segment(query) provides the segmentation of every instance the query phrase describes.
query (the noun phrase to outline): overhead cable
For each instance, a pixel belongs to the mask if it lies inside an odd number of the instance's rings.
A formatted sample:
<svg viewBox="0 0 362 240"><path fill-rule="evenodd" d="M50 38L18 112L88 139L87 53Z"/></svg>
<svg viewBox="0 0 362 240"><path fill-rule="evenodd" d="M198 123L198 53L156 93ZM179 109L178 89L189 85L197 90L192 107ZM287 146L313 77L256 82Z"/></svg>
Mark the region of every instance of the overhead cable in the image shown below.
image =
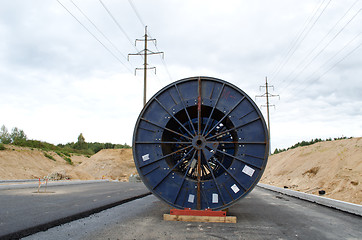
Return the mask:
<svg viewBox="0 0 362 240"><path fill-rule="evenodd" d="M294 47L297 42L298 42L300 38L303 34L309 24L315 16L321 7L325 0L322 0L319 6L314 9L312 13L305 22L302 28L295 38L291 43L289 49L284 56L286 58ZM281 60L279 64L270 75L270 82L273 78L274 80L274 76L279 73L280 69L283 64L285 60L282 61Z"/></svg>
<svg viewBox="0 0 362 240"><path fill-rule="evenodd" d="M313 57L293 79L289 81L285 87L283 88L286 88L300 76L314 61L336 38L347 26L360 12L361 10L360 8L359 11L354 14L350 20L340 29L326 45Z"/></svg>
<svg viewBox="0 0 362 240"><path fill-rule="evenodd" d="M134 11L142 26L145 27L146 25L142 19L140 15L132 1L133 0L128 0L129 3Z"/></svg>
<svg viewBox="0 0 362 240"><path fill-rule="evenodd" d="M82 27L98 41L107 51L123 65L126 69L132 73L131 69L123 63L119 57L115 55L112 51L95 36L82 22L74 15L58 0L56 1L74 18Z"/></svg>
<svg viewBox="0 0 362 240"><path fill-rule="evenodd" d="M304 35L300 40L296 42L295 46L292 47L293 51L287 57L282 65L274 76L275 79L277 76L284 67L289 61L290 59L294 54L298 48L304 40L305 39L316 24L326 9L329 5L331 1L332 0L329 0L327 4L324 7L312 24L308 29L306 33ZM324 1L323 1L321 5L320 6L322 5ZM298 38L299 40L299 37Z"/></svg>
<svg viewBox="0 0 362 240"><path fill-rule="evenodd" d="M322 78L322 77L330 71L340 63L343 61L353 53L359 48L361 47L362 43L362 42L354 48L349 52L342 58L338 61L322 74L321 75L318 79Z"/></svg>
<svg viewBox="0 0 362 240"><path fill-rule="evenodd" d="M70 0L72 3L79 11L93 26L100 34L104 37L121 56L125 58L126 61L127 59L127 58L115 45L105 34L101 31L87 15L75 4L73 0Z"/></svg>
<svg viewBox="0 0 362 240"><path fill-rule="evenodd" d="M306 53L306 57L301 61L299 63L289 75L283 79L283 81L279 83L280 85L282 84L294 74L304 63L313 53L320 45L332 32L336 27L344 18L350 11L353 7L359 0L356 0L349 8L344 14L334 25L315 46L307 55Z"/></svg>
<svg viewBox="0 0 362 240"><path fill-rule="evenodd" d="M102 1L103 0L99 0L99 1L103 7L107 12L109 16L110 16L117 26L125 36L133 47L138 51L138 50L134 44L134 43L130 38L126 32L115 18L108 8L106 6Z"/></svg>
<svg viewBox="0 0 362 240"><path fill-rule="evenodd" d="M362 43L362 42L361 42L355 47L341 58L331 66L318 77L314 77L319 70L326 67L329 63L333 60L350 45L359 37L361 36L362 32L360 32L351 40L332 56L321 66L315 71L306 78L305 78L304 82L308 82L311 80L317 81L316 80L320 79L329 72L340 63L343 61L354 52L359 48L361 47ZM297 89L296 94L292 96L294 96L299 93L300 93L310 86L311 86L311 84L307 84L301 89ZM281 90L283 91L287 88L285 88Z"/></svg>
<svg viewBox="0 0 362 240"><path fill-rule="evenodd" d="M353 49L349 52L342 58L333 65L317 78L314 80L318 80L320 79L334 68L340 63L343 61L354 52L359 48L361 47L362 43L362 42ZM305 85L305 87L298 91L299 94L305 91L305 89L306 89L311 86L309 85ZM294 97L298 95L297 94L295 95L294 96Z"/></svg>

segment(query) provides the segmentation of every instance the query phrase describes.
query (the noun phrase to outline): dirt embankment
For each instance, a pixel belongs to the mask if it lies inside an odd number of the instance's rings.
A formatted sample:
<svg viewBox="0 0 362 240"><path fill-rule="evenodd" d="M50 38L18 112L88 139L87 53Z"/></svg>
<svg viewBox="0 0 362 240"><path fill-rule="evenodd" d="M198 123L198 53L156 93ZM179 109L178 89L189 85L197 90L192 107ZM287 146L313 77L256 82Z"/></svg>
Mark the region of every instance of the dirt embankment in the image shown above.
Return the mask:
<svg viewBox="0 0 362 240"><path fill-rule="evenodd" d="M73 155L70 157L73 163L73 165L68 164L64 159L54 152L47 152L45 153L55 158L53 160L45 156L44 151L35 149L25 148L10 145L6 145L6 150L0 151L0 179L33 179L42 178L46 176L59 176L71 179L79 179L83 180L98 179L104 178L123 181L128 181L128 177L136 172L132 154L132 149L104 149L89 158L82 155Z"/></svg>
<svg viewBox="0 0 362 240"><path fill-rule="evenodd" d="M341 140L324 142L320 142L309 146L301 147L277 154L270 157L265 171L261 181L263 183L280 187L287 187L294 190L318 195L319 190L325 190L325 197L331 198L358 204L362 204L362 138L353 138Z"/></svg>
<svg viewBox="0 0 362 240"><path fill-rule="evenodd" d="M97 153L87 160L81 163L76 169L87 173L91 175L95 179L101 179L102 177L106 177L109 179L117 179L123 181L128 181L129 175L137 173L133 158L132 149L104 149Z"/></svg>
<svg viewBox="0 0 362 240"><path fill-rule="evenodd" d="M328 142L321 142L308 146L294 149L274 155L269 158L267 167L261 180L262 183L268 184L280 187L286 186L290 189L314 194L318 194L318 190L325 190L326 194L323 196L327 197L358 204L362 204L362 137ZM137 173L134 163L131 149L104 149L89 158L82 156L72 155L71 158L73 165L69 165L64 159L53 152L48 152L55 160L55 161L45 157L44 152L34 149L22 148L10 145L6 145L6 150L0 151L0 179L30 179L53 175L58 173L71 179L98 179L105 178L123 181L127 181L130 175Z"/></svg>

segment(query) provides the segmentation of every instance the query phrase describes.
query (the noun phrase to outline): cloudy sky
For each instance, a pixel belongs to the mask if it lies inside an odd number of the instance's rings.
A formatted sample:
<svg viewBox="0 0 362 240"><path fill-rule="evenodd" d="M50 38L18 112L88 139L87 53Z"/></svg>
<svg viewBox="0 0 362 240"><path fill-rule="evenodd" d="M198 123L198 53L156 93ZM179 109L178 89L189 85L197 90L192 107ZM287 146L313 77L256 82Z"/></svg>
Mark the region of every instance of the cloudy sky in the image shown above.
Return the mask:
<svg viewBox="0 0 362 240"><path fill-rule="evenodd" d="M260 91L259 86L264 85L266 75L274 89L270 87L270 94L281 95L271 99L271 128L272 149L288 147L299 141L320 138L347 136L362 137L362 35L361 1L309 0L202 1L188 0L177 1L115 0L58 0L0 0L0 125L5 125L10 131L14 126L23 129L30 139L47 141L55 144L76 141L78 135L82 132L87 142L107 142L131 144L134 124L142 108L143 80L142 71L134 76L134 68L142 66L142 58L134 55L127 62L127 54L142 50L142 44L133 45L135 39L143 37L146 24L151 36L157 39L157 48L150 43L150 50L165 52L164 62L159 56L150 56L149 65L157 67L157 76L149 71L148 99L160 89L173 81L199 75L220 78L236 85L254 99L256 95L262 95L265 88ZM257 98L256 103L260 106L265 104L265 98Z"/></svg>

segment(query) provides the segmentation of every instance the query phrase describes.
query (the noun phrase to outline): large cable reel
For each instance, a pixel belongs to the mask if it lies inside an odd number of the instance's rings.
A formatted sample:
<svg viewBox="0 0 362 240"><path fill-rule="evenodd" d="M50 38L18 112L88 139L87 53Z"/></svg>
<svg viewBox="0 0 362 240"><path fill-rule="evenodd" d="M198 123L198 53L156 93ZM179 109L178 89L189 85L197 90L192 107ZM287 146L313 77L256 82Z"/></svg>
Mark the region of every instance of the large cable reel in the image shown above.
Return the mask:
<svg viewBox="0 0 362 240"><path fill-rule="evenodd" d="M150 99L140 114L135 126L133 140L133 152L135 164L141 179L154 195L175 208L207 209L220 210L228 207L248 194L255 186L261 177L266 165L269 151L268 131L262 114L250 97L237 87L225 81L209 77L193 77L180 80L170 84L159 91Z"/></svg>

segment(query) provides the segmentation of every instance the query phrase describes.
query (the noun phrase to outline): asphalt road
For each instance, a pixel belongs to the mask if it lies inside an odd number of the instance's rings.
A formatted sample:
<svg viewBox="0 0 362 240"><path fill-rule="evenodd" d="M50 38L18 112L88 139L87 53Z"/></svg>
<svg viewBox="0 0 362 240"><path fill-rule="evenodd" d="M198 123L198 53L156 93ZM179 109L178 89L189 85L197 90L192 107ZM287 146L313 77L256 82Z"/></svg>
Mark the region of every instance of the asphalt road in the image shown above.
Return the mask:
<svg viewBox="0 0 362 240"><path fill-rule="evenodd" d="M39 239L162 239L290 239L362 239L362 220L360 216L354 215L277 193L257 187L246 197L231 207L228 214L237 217L237 223L209 223L175 222L163 221L163 214L169 212L170 208L164 203L153 196L153 195L138 199L84 218L24 238L28 240Z"/></svg>
<svg viewBox="0 0 362 240"><path fill-rule="evenodd" d="M84 182L80 182L60 183L63 185L51 184L47 187L47 193L44 192L44 187L41 188L41 193L37 193L37 184L25 184L0 188L0 239L16 238L27 235L74 220L88 216L92 214L134 199L149 192L142 183L126 183L118 182L96 181Z"/></svg>

